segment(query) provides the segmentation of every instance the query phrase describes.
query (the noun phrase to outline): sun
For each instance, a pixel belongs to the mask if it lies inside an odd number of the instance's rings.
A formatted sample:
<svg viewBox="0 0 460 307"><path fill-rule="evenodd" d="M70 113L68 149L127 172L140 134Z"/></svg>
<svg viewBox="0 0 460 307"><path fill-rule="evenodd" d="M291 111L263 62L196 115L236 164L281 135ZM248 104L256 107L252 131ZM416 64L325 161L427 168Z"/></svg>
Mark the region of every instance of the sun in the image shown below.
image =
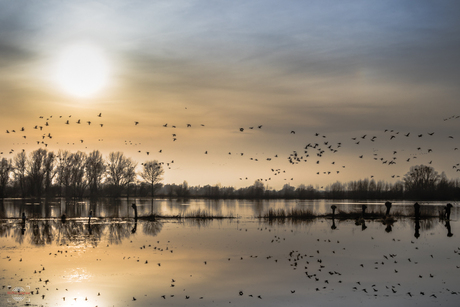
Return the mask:
<svg viewBox="0 0 460 307"><path fill-rule="evenodd" d="M56 63L56 68L55 79L58 85L67 93L74 96L87 98L93 96L106 86L109 78L109 66L107 57L102 50L94 46L86 44L79 44L70 46L62 50Z"/></svg>

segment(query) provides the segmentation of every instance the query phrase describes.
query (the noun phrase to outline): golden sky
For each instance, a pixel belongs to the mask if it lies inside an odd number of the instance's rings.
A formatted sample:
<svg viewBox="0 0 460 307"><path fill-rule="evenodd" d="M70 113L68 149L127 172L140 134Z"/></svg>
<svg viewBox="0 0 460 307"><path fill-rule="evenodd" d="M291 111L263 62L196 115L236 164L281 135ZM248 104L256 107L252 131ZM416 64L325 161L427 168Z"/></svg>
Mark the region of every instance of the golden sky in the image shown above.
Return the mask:
<svg viewBox="0 0 460 307"><path fill-rule="evenodd" d="M455 1L431 2L393 1L226 1L0 1L0 156L9 158L23 149L28 152L46 145L49 150L91 151L97 149L106 154L120 150L140 163L154 159L170 164L165 170L164 183L181 183L185 180L191 185L249 186L261 178L269 187L280 188L285 184L322 186L335 182L371 178L393 182L404 175L412 165L430 163L439 172L445 171L448 178L459 178L455 166L460 163L459 140L460 25L458 20L459 4ZM288 161L296 154L301 161L294 165Z"/></svg>

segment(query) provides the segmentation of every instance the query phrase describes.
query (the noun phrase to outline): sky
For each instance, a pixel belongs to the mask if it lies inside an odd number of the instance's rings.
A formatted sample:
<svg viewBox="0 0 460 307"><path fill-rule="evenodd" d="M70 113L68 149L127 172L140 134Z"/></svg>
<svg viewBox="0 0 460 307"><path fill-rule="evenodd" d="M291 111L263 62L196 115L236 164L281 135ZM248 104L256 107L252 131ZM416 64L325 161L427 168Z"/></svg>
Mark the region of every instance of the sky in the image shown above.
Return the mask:
<svg viewBox="0 0 460 307"><path fill-rule="evenodd" d="M140 164L153 159L165 163L164 183L181 183L185 180L190 185L214 185L246 187L261 179L266 187L280 189L285 183L296 187L303 184L320 188L337 181L344 182L366 178L391 182L400 181L413 165L429 165L453 179L460 177L460 143L460 86L460 4L456 1L255 1L83 1L19 1L0 0L0 157L11 158L23 149L28 153L39 148L89 152L99 149L106 157L109 152L120 151Z"/></svg>

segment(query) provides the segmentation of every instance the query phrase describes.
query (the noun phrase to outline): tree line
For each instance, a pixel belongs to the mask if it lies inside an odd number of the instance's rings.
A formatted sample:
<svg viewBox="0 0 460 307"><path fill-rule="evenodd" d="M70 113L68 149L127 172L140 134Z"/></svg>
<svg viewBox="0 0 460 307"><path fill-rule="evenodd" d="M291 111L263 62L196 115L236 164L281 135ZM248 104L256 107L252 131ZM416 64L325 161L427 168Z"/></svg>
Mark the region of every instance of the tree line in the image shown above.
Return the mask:
<svg viewBox="0 0 460 307"><path fill-rule="evenodd" d="M444 173L440 174L429 166L420 165L411 167L408 173L399 181L392 183L370 179L364 179L342 183L338 181L327 186L323 189L309 185L302 184L297 187L286 184L279 190L271 189L260 181L255 181L252 186L236 189L232 187L223 187L219 185L209 185L194 187L188 187L186 180L182 185L168 184L159 189L158 194L167 197L188 197L222 199L347 199L366 200L371 199L380 200L384 199L401 200L455 200L460 199L460 179L449 180Z"/></svg>
<svg viewBox="0 0 460 307"><path fill-rule="evenodd" d="M66 150L61 150L56 154L45 149L37 149L28 155L23 151L18 153L11 159L2 158L0 162L0 197L30 197L34 198L51 197L81 198L86 197L111 196L119 197L124 193L130 193L129 184L139 184L138 175L142 180L142 185L147 186L152 196L159 185L164 171L161 163L156 160L148 161L142 164L142 170L138 174L136 170L137 164L131 158L127 157L121 152L111 152L105 160L98 150L87 153L79 151L73 153Z"/></svg>
<svg viewBox="0 0 460 307"><path fill-rule="evenodd" d="M405 199L412 200L455 200L460 199L460 179L448 179L443 171L440 175L432 166L418 165L411 167L401 180L394 183L365 179L344 183L336 182L326 187L326 192L327 198L336 199L397 199L401 200Z"/></svg>
<svg viewBox="0 0 460 307"><path fill-rule="evenodd" d="M87 153L79 151L73 153L62 149L56 154L45 149L37 149L28 155L23 151L17 154L11 159L2 158L0 162L0 197L30 197L34 198L51 197L81 198L88 197L124 196L147 197L209 198L216 199L381 199L455 200L460 198L460 179L448 179L444 172L440 174L432 167L423 165L412 166L400 181L393 183L371 179L364 179L342 183L338 181L327 186L323 189L303 184L296 187L286 184L279 190L272 189L259 181L248 187L240 188L205 185L190 187L186 181L181 184L162 184L163 163L154 160L143 163L140 171L136 171L137 165L131 158L127 157L121 152L111 152L105 160L98 150Z"/></svg>

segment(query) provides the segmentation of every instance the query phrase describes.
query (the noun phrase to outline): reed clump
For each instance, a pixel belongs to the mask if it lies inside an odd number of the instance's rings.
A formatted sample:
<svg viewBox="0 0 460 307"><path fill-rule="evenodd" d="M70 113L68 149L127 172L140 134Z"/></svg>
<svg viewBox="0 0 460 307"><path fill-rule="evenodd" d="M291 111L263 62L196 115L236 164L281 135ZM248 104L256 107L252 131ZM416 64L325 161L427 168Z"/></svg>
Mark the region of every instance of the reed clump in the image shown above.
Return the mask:
<svg viewBox="0 0 460 307"><path fill-rule="evenodd" d="M314 214L311 210L299 208L291 208L286 210L284 209L269 209L265 214L257 216L259 217L257 218L262 218L270 220L276 219L280 219L303 220L307 220L317 218L318 216Z"/></svg>
<svg viewBox="0 0 460 307"><path fill-rule="evenodd" d="M205 210L198 209L198 210L187 213L186 213L180 217L182 218L186 218L203 219L220 219L233 218L233 216L231 215L226 216L218 215L214 215L209 212Z"/></svg>
<svg viewBox="0 0 460 307"><path fill-rule="evenodd" d="M152 214L144 216L139 217L139 219L147 220L168 219L231 219L235 217L232 215L223 216L221 215L214 215L208 211L199 209L198 210L177 215L164 215Z"/></svg>

